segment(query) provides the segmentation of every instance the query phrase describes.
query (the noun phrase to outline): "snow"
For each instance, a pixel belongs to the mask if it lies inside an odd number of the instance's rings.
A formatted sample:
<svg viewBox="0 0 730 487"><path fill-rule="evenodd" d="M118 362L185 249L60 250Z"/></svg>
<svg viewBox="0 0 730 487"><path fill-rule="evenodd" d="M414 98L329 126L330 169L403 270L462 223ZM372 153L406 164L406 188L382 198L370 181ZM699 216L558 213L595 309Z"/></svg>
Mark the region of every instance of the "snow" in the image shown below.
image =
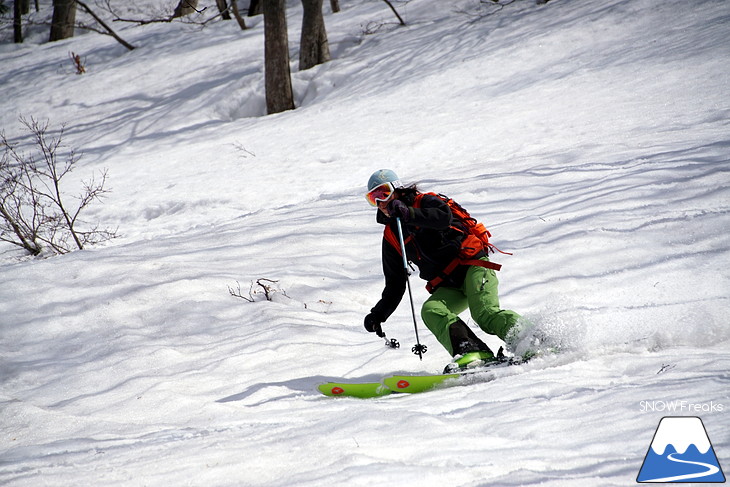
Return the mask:
<svg viewBox="0 0 730 487"><path fill-rule="evenodd" d="M662 416L701 416L721 465L730 465L730 237L730 62L730 3L720 0L630 0L515 2L500 9L472 0L417 0L398 6L408 25L401 28L383 1L342 2L338 15L325 10L333 61L302 73L296 70L301 6L291 1L288 24L297 110L264 116L262 19L246 19L251 29L241 32L232 20L199 27L189 24L113 25L137 50L128 51L107 36L91 34L45 44L45 28L30 31L25 45L10 45L6 26L0 46L0 124L7 137L30 148L17 116L48 119L56 129L66 122L65 143L84 154L67 187L106 167L112 193L86 217L119 229L121 237L101 246L52 258L32 259L8 245L0 246L0 483L9 486L125 485L307 486L334 485L505 486L632 486ZM563 346L564 352L505 370L492 382L371 400L326 398L315 391L326 380L372 381L390 373L434 373L450 359L421 323L420 336L429 349L422 362L412 354L413 328L406 299L383 329L404 345L395 351L362 328L362 320L381 293L380 228L363 197L368 176L383 166L394 169L404 181L450 195L488 225L496 245L514 256L499 255L502 306L522 312ZM272 302L256 292L255 303L231 296L228 288L259 291L256 279L275 280ZM76 76L67 53L81 54L88 73ZM413 277L417 308L428 295Z"/></svg>

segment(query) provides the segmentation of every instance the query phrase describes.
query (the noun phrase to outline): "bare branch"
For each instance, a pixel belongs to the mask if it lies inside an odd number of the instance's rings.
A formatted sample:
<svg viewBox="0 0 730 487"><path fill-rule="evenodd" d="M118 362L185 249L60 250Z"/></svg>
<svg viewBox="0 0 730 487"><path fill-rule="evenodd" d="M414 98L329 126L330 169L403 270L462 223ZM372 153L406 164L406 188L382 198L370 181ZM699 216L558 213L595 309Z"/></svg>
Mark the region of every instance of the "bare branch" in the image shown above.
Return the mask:
<svg viewBox="0 0 730 487"><path fill-rule="evenodd" d="M78 228L87 225L80 220L80 215L92 202L100 200L108 191L105 187L107 172L102 170L99 181L93 176L89 181L82 181L83 190L77 198L78 202L75 206L67 204L68 197L61 189L61 180L71 172L80 157L71 149L63 159L59 158L64 130L63 126L56 137L47 137L48 122L40 122L32 118L26 119L21 117L20 121L31 134L38 156L21 154L4 134L0 134L0 147L3 151L0 161L0 240L22 247L33 255L39 255L45 247L56 253L65 253L75 249L83 249L86 245L99 243L116 237L116 230L100 229L97 224L88 229Z"/></svg>
<svg viewBox="0 0 730 487"><path fill-rule="evenodd" d="M243 296L240 285L239 281L236 281L237 286L235 289L229 286L228 287L229 295L240 298L250 302L254 302L254 299L252 291L253 287L253 281L249 290L249 296L247 297Z"/></svg>
<svg viewBox="0 0 730 487"><path fill-rule="evenodd" d="M94 19L100 25L105 29L105 31L126 48L129 50L135 49L135 47L124 40L99 17L83 2L79 0L76 0L76 3Z"/></svg>
<svg viewBox="0 0 730 487"><path fill-rule="evenodd" d="M400 15L390 1L391 0L383 0L390 8L391 9L398 19L400 23L400 25L404 26L406 25L404 21Z"/></svg>
<svg viewBox="0 0 730 487"><path fill-rule="evenodd" d="M241 290L240 282L236 281L236 288L228 287L229 294L235 297L243 299L249 302L253 302L256 300L255 296L258 295L263 294L267 301L272 301L275 293L279 292L284 296L289 297L283 289L280 289L276 284L280 281L263 278L260 278L255 281L257 282L251 281L248 293L248 297L244 296ZM254 289L254 285L258 285L260 289Z"/></svg>

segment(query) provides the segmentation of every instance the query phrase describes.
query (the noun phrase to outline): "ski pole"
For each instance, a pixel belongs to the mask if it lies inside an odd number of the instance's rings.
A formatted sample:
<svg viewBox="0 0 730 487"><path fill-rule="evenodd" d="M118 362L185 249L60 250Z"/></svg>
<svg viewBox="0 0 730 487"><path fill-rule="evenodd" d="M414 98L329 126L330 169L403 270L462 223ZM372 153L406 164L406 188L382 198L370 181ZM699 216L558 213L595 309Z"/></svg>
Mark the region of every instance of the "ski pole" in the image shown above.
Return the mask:
<svg viewBox="0 0 730 487"><path fill-rule="evenodd" d="M390 347L388 348L396 349L400 348L400 344L397 339L393 338L387 338L387 336L383 336L383 337L385 341L385 346Z"/></svg>
<svg viewBox="0 0 730 487"><path fill-rule="evenodd" d="M412 349L413 353L419 356L419 359L422 360L423 354L427 352L427 347L421 344L419 339L417 323L414 306L412 294L409 277L408 262L407 263L406 251L401 222L401 218L397 217L396 220L400 245L403 261L405 275L412 314L413 321L416 340L416 344Z"/></svg>

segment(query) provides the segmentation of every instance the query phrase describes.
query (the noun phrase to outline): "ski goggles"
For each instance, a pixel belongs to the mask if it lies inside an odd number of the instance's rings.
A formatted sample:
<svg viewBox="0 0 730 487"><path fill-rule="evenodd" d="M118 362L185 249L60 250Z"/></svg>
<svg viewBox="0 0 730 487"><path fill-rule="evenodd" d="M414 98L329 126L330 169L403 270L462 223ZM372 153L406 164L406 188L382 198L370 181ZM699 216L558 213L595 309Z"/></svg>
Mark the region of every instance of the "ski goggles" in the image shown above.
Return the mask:
<svg viewBox="0 0 730 487"><path fill-rule="evenodd" d="M396 188L392 182L386 182L376 187L364 195L371 206L377 206L379 201L387 201L391 197L394 192Z"/></svg>

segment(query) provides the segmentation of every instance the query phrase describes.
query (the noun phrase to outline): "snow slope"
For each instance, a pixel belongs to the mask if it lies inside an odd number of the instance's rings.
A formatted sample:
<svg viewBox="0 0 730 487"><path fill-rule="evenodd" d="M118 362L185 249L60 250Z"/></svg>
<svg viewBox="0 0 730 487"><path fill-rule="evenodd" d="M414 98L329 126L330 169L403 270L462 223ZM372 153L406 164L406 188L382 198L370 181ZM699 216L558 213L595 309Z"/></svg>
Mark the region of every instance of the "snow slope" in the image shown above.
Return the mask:
<svg viewBox="0 0 730 487"><path fill-rule="evenodd" d="M26 45L0 44L0 125L8 137L30 148L17 119L20 114L66 124L66 143L84 152L76 179L107 167L112 194L88 216L119 229L122 237L100 247L46 259L31 259L7 245L0 248L0 483L7 486L116 485L316 486L323 485L518 486L632 486L660 418L669 415L701 416L721 465L730 466L730 271L730 136L730 3L722 0L626 0L552 1L543 7L519 0L500 9L471 0L417 0L398 6L408 25L399 28L383 1L343 2L342 12L325 16L334 60L303 73L296 70L301 7L292 0L288 19L297 110L271 116L264 114L261 18L242 33L232 21L199 28L177 23L114 27L138 49L128 52L110 38L93 34L43 45L44 33L31 31ZM404 345L393 351L362 328L362 319L381 294L380 229L362 195L369 173L382 167L392 168L405 180L454 197L489 226L497 245L515 255L499 256L502 304L525 314L563 346L565 352L504 371L496 381L411 396L395 395L369 401L323 398L314 388L330 379L373 380L392 372L438 372L449 358L422 326L420 336L429 349L422 362L408 352L414 337L406 301L384 327ZM239 284L244 297L259 278L277 280L272 302L255 293L253 303L229 295ZM77 77L67 57L70 51L82 54L89 72ZM416 305L428 297L414 277Z"/></svg>

